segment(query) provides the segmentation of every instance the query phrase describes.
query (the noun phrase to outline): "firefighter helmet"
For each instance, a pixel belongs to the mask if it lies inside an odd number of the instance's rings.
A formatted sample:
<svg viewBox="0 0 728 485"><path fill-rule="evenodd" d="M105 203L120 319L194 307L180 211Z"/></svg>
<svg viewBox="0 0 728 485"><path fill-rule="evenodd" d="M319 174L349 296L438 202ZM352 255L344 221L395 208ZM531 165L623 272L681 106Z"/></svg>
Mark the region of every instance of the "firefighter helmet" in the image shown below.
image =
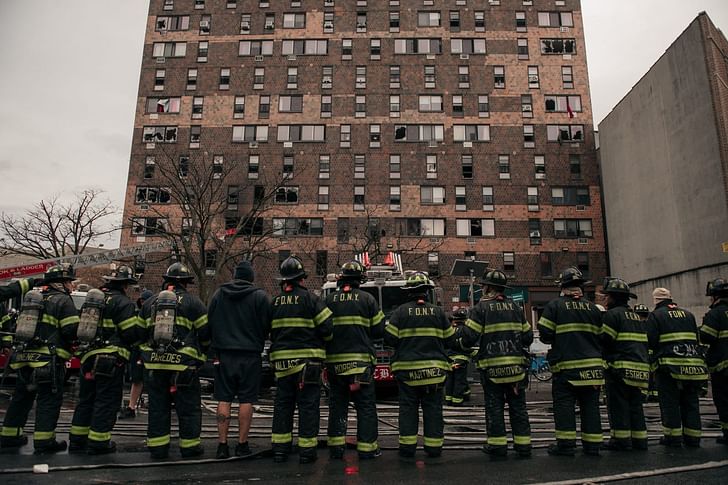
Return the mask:
<svg viewBox="0 0 728 485"><path fill-rule="evenodd" d="M453 312L452 317L453 320L464 320L468 317L468 313L467 309L463 308L459 308Z"/></svg>
<svg viewBox="0 0 728 485"><path fill-rule="evenodd" d="M410 291L421 290L425 290L428 288L433 288L434 286L433 282L429 279L427 275L421 272L416 272L408 277L406 281L405 286L401 288Z"/></svg>
<svg viewBox="0 0 728 485"><path fill-rule="evenodd" d="M578 268L570 267L561 272L556 282L559 286L563 288L568 287L583 286L589 283L584 277L582 272Z"/></svg>
<svg viewBox="0 0 728 485"><path fill-rule="evenodd" d="M642 304L636 304L633 309L634 313L635 313L641 316L645 316L649 315L650 311L648 307L646 305Z"/></svg>
<svg viewBox="0 0 728 485"><path fill-rule="evenodd" d="M706 296L716 296L728 293L728 282L723 278L718 278L708 282L706 288Z"/></svg>
<svg viewBox="0 0 728 485"><path fill-rule="evenodd" d="M481 281L482 284L494 287L503 288L510 288L507 284L508 281L506 275L502 271L496 270L490 270L485 273Z"/></svg>
<svg viewBox="0 0 728 485"><path fill-rule="evenodd" d="M184 282L191 282L194 278L190 272L188 267L182 263L176 262L170 265L163 276L164 280L170 280Z"/></svg>
<svg viewBox="0 0 728 485"><path fill-rule="evenodd" d="M282 281L290 281L308 277L301 261L296 256L290 256L281 263L279 270L280 277L276 279Z"/></svg>
<svg viewBox="0 0 728 485"><path fill-rule="evenodd" d="M109 275L102 277L107 281L128 282L133 284L138 282L134 275L132 268L126 265L123 265L119 267Z"/></svg>
<svg viewBox="0 0 728 485"><path fill-rule="evenodd" d="M44 275L44 283L61 282L72 281L76 279L74 269L72 265L56 265L47 269Z"/></svg>
<svg viewBox="0 0 728 485"><path fill-rule="evenodd" d="M363 266L357 261L353 260L342 265L341 270L341 278L362 281L365 277L365 270Z"/></svg>
<svg viewBox="0 0 728 485"><path fill-rule="evenodd" d="M608 282L603 288L602 292L608 295L624 295L635 299L638 297L633 293L631 292L628 284L623 280L619 278L611 278Z"/></svg>

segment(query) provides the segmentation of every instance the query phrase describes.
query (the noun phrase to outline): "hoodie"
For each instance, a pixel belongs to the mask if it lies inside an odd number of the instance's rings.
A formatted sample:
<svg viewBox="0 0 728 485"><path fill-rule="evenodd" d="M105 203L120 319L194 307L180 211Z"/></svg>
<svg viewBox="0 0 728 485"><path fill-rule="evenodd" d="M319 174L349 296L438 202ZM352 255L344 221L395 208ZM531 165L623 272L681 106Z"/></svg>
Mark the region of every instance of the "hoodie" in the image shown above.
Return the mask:
<svg viewBox="0 0 728 485"><path fill-rule="evenodd" d="M244 280L233 280L222 285L214 294L209 305L208 316L212 334L212 347L216 350L234 350L248 352L261 353L270 332L271 306L269 298L263 290Z"/></svg>

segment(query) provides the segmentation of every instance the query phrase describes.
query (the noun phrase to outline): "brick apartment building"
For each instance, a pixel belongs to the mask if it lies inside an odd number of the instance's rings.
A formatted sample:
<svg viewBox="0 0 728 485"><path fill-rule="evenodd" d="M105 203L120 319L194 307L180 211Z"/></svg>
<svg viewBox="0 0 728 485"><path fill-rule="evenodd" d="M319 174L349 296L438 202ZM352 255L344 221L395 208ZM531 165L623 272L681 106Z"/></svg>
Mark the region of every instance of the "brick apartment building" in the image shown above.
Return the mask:
<svg viewBox="0 0 728 485"><path fill-rule="evenodd" d="M160 150L183 166L195 155L220 168L233 162L236 168L225 181L236 189L225 218L228 222L255 201L257 185L286 176L261 224L274 232L266 255L254 261L262 283L272 292L278 259L291 252L303 256L314 287L361 248L357 241L367 240L371 260L380 262L390 250L401 253L405 268L429 270L443 289L445 306L466 298L466 281L448 275L455 259L475 258L507 272L517 290L524 290L530 307L537 308L557 294L552 280L566 265L578 266L597 282L606 274L603 222L580 1L568 0L150 0L124 217L133 222L121 239L124 246L159 238L159 228L186 224L174 197L164 191L165 181L155 169ZM146 270L147 286L154 286L165 262L150 254Z"/></svg>

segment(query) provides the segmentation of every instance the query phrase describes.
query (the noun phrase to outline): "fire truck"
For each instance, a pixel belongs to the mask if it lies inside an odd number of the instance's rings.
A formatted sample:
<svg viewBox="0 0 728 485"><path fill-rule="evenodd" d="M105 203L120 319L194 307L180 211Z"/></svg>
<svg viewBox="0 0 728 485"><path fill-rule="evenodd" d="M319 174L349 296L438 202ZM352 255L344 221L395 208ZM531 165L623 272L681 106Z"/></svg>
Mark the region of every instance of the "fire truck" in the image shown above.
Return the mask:
<svg viewBox="0 0 728 485"><path fill-rule="evenodd" d="M416 272L427 273L423 271L408 270L400 271L396 265L375 265L369 267L366 273L366 281L360 285L360 289L369 293L377 300L385 317L385 322L389 322L389 317L398 306L408 301L408 294L404 287L408 276ZM394 352L392 348L384 345L382 341L375 341L376 363L374 374L375 383L379 386L395 386L394 374L391 369L391 358ZM322 294L324 298L336 289L337 274L328 274L322 289ZM428 302L437 303L441 300L442 292L441 288L435 287L428 292Z"/></svg>

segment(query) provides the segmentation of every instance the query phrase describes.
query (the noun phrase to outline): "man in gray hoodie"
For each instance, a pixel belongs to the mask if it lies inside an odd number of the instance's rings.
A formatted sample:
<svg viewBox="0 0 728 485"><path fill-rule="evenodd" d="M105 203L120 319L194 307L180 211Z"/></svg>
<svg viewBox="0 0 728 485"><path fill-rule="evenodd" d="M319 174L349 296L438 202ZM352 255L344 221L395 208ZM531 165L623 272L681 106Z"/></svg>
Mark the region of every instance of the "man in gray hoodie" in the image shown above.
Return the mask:
<svg viewBox="0 0 728 485"><path fill-rule="evenodd" d="M254 273L250 262L243 260L235 268L233 280L222 285L214 294L209 305L208 318L212 334L212 347L217 353L219 362L216 368L214 397L218 400L217 416L219 440L216 456L219 459L229 458L230 452L227 443L228 430L231 417L231 403L236 397L239 404L239 440L234 452L237 457L251 454L247 440L252 418L253 404L257 399L261 379L262 367L261 354L270 331L271 308L269 298L263 290L253 285Z"/></svg>

